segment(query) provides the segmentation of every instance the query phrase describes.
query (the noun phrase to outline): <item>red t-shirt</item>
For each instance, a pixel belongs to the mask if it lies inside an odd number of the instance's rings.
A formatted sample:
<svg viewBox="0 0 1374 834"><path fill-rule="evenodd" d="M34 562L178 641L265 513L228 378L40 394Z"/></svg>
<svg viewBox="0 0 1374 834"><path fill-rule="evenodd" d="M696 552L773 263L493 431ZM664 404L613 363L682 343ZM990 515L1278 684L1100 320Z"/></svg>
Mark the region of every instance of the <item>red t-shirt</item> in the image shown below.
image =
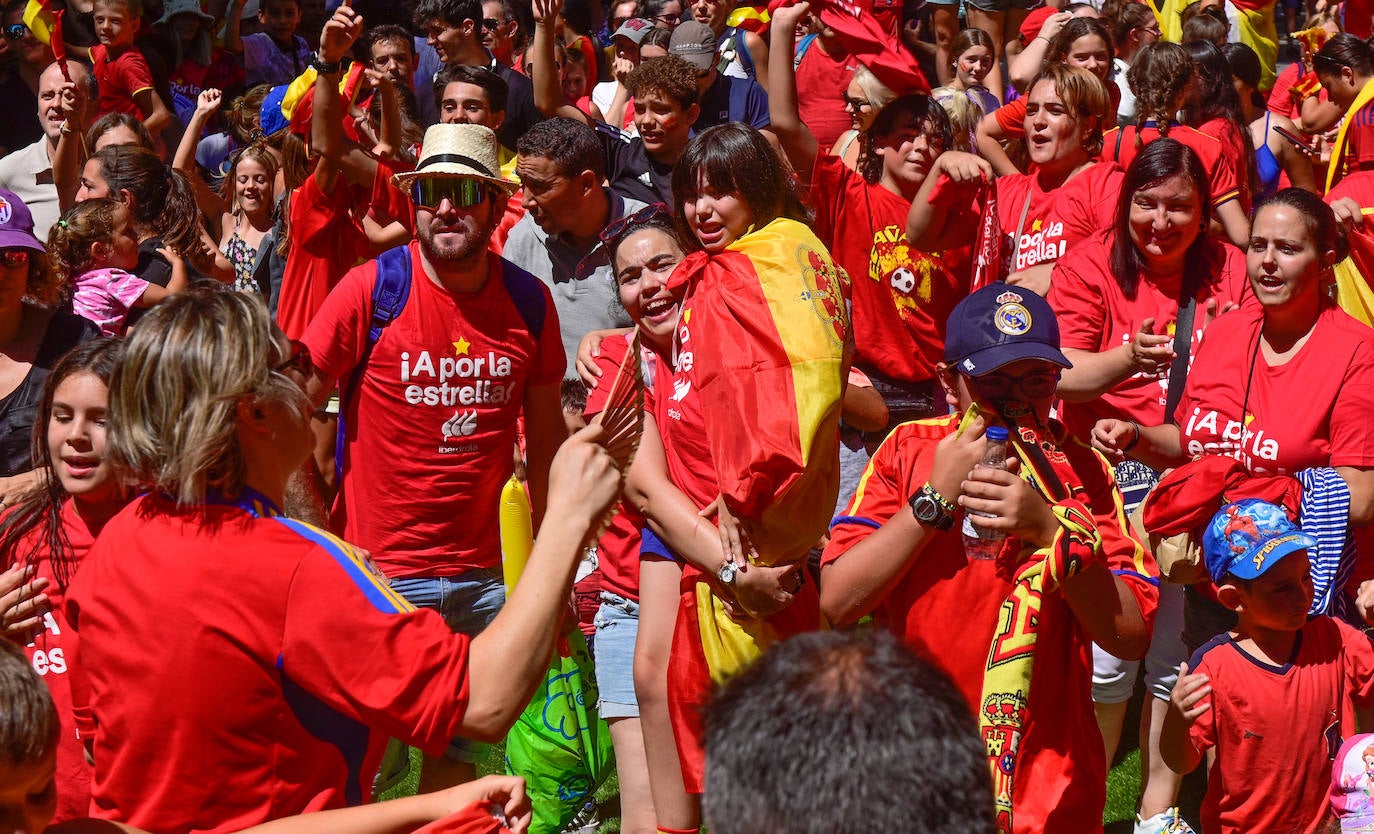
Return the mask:
<svg viewBox="0 0 1374 834"><path fill-rule="evenodd" d="M468 698L468 637L454 633L433 610L416 611L371 572L359 551L317 528L277 515L265 498L185 508L151 494L136 501L106 524L69 591L67 613L79 639L72 685L79 729L93 741L96 764L90 815L160 832L231 832L285 816L366 801L387 738L394 736L438 756L461 729Z"/></svg>
<svg viewBox="0 0 1374 834"><path fill-rule="evenodd" d="M1263 319L1263 308L1244 309L1215 320L1197 355L1176 414L1186 455L1231 454L1256 475L1292 474L1309 467L1374 466L1374 433L1368 432L1369 416L1374 413L1374 331L1332 305L1323 310L1307 343L1287 363L1271 368L1256 348Z"/></svg>
<svg viewBox="0 0 1374 834"><path fill-rule="evenodd" d="M1222 156L1236 162L1237 181L1242 209L1249 215L1252 203L1249 182L1245 140L1235 123L1226 118L1214 118L1200 125L1198 131L1217 140L1222 150Z"/></svg>
<svg viewBox="0 0 1374 834"><path fill-rule="evenodd" d="M152 90L154 82L145 57L136 46L131 45L117 56L111 59L107 48L101 43L90 48L94 76L97 82L99 93L99 115L114 112L129 113L144 121L150 114L142 110L134 101L134 94L146 89Z"/></svg>
<svg viewBox="0 0 1374 834"><path fill-rule="evenodd" d="M84 748L76 728L69 674L71 663L71 632L64 608L66 589L57 579L50 553L45 543L45 532L41 524L23 537L12 552L6 553L0 563L6 569L17 564L28 564L35 567L35 579L46 579L49 583L44 592L51 604L51 610L44 618L44 629L25 649L25 654L35 672L44 680L56 708L59 719L60 733L57 749L57 804L53 823L87 817L90 802L92 768L86 761ZM61 507L61 524L71 550L72 564L79 565L91 547L95 536L69 499Z"/></svg>
<svg viewBox="0 0 1374 834"><path fill-rule="evenodd" d="M1356 732L1353 700L1368 704L1374 685L1374 652L1369 637L1330 617L1315 617L1300 630L1291 662L1275 667L1243 651L1230 634L1222 634L1195 652L1189 663L1190 672L1209 675L1213 691L1207 699L1210 705L1189 728L1190 742L1200 751L1216 748L1216 758L1208 773L1208 789L1202 807L1203 830L1220 834L1249 834L1253 832L1317 832L1326 830L1332 763L1343 741Z"/></svg>
<svg viewBox="0 0 1374 834"><path fill-rule="evenodd" d="M1346 131L1345 153L1341 162L1342 166L1337 179L1359 171L1374 170L1374 102L1369 102L1352 116L1348 117L1349 125Z"/></svg>
<svg viewBox="0 0 1374 834"><path fill-rule="evenodd" d="M602 589L638 603L640 541L645 519L629 500L621 500L618 510L597 542L598 565L602 575ZM604 409L621 363L629 348L629 336L616 334L602 340L597 364L603 372L600 384L589 391L584 413L588 422ZM646 384L646 413L654 413L653 388Z"/></svg>
<svg viewBox="0 0 1374 834"><path fill-rule="evenodd" d="M1015 141L1023 140L1026 134L1024 125L1028 104L1028 94L1014 99L993 111L996 120L1003 133L1005 139ZM1106 121L1107 124L1114 123L1121 99L1121 92L1115 82L1110 80L1105 82L1109 97L1109 104Z"/></svg>
<svg viewBox="0 0 1374 834"><path fill-rule="evenodd" d="M674 352L673 364L659 362L655 376L653 396L654 412L663 444L670 481L701 509L717 500L720 489L708 440L699 394L693 385L694 352L690 342L689 313L685 308L680 318L676 340L682 346Z"/></svg>
<svg viewBox="0 0 1374 834"><path fill-rule="evenodd" d="M1188 126L1172 124L1166 136L1179 141L1196 152L1209 178L1213 206L1219 206L1230 200L1239 198L1241 186L1238 166L1225 147L1216 139ZM1113 129L1106 134L1102 154L1102 159L1113 159L1124 168L1129 166L1139 149L1160 136L1154 122L1148 122L1140 134L1142 144L1138 148L1136 142L1137 128L1133 125Z"/></svg>
<svg viewBox="0 0 1374 834"><path fill-rule="evenodd" d="M1105 796L1106 759L1091 700L1091 640L1060 594L1051 592L1041 596L1029 698L1013 795L1015 834L1101 831ZM1013 541L998 559L969 561L963 549L959 522L950 530L937 533L874 612L875 621L902 637L908 646L949 674L975 714L981 705L986 662L1010 591L1018 548ZM900 424L875 453L848 508L834 522L821 564L833 562L897 514L911 512L907 500L930 478L938 438L957 427L959 415ZM1152 623L1157 601L1154 560L1125 530L1117 509L1120 498L1105 462L1087 447L1067 438L1061 447L1088 492L1079 496L1091 509L1104 542L1104 561L1130 588L1147 623Z"/></svg>
<svg viewBox="0 0 1374 834"><path fill-rule="evenodd" d="M539 284L546 310L541 332L533 335L506 288L500 258L488 253L489 276L481 291L456 297L427 277L420 260L419 243L411 242L412 284L406 306L375 343L357 388L347 404L345 470L332 524L347 540L369 550L389 577L452 576L473 568L493 569L502 563L496 511L502 489L511 474L516 425L529 386L559 382L566 368L558 320L548 289ZM344 381L361 361L370 322L377 263L371 260L349 271L325 302L304 336L316 366L326 375Z"/></svg>
<svg viewBox="0 0 1374 834"><path fill-rule="evenodd" d="M353 200L343 176L336 177L333 191L326 195L320 188L313 173L290 197L289 233L290 242L277 309L277 321L288 339L301 339L327 296L343 275L363 257L368 249L366 235L351 211Z"/></svg>
<svg viewBox="0 0 1374 834"><path fill-rule="evenodd" d="M1117 199L1125 173L1118 165L1098 163L1090 166L1057 188L1046 191L1040 185L1036 174L1005 175L996 180L999 224L1004 237L1002 256L1009 261L1002 274L1007 275L1044 263L1055 261L1077 244L1114 226ZM1024 222L1017 226L1024 213Z"/></svg>
<svg viewBox="0 0 1374 834"><path fill-rule="evenodd" d="M852 124L843 99L858 62L853 56L843 52L835 57L826 53L818 38L811 41L796 69L796 86L798 93L798 107L801 120L811 132L822 150L828 150Z"/></svg>
<svg viewBox="0 0 1374 834"><path fill-rule="evenodd" d="M945 252L925 253L911 247L906 238L906 219L911 203L879 185L871 185L835 157L820 155L813 170L810 198L816 212L814 231L851 278L856 365L894 380L913 383L935 378L935 365L943 360L946 321L954 307L969 291L970 259L968 246Z"/></svg>
<svg viewBox="0 0 1374 834"><path fill-rule="evenodd" d="M1048 298L1058 318L1062 347L1101 353L1131 342L1146 318L1154 318L1154 333L1174 336L1182 277L1140 279L1134 299L1128 298L1111 272L1111 250L1115 234L1107 234L1084 242L1057 261ZM1133 420L1148 427L1164 424L1169 380L1168 367L1158 375L1138 373L1092 401L1080 403L1062 402L1059 414L1072 433L1086 440L1096 420L1110 417ZM1234 247L1208 238L1205 242L1208 264L1200 270L1207 280L1197 292L1190 362L1195 359L1203 336L1208 300L1215 299L1219 310L1230 304L1255 303L1248 281L1244 255Z"/></svg>

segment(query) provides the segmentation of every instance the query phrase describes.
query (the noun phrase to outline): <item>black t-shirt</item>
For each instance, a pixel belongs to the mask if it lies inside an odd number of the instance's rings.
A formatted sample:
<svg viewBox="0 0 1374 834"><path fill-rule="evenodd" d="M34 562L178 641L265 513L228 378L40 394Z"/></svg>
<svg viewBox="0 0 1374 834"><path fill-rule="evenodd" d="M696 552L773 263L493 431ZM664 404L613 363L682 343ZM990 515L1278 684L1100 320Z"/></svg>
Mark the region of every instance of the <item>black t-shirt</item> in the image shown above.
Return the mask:
<svg viewBox="0 0 1374 834"><path fill-rule="evenodd" d="M95 325L86 319L69 313L53 313L29 372L14 391L0 400L0 477L8 477L34 469L31 451L32 431L44 387L53 367L63 355L79 344L100 335ZM35 314L32 309L26 314Z"/></svg>
<svg viewBox="0 0 1374 834"><path fill-rule="evenodd" d="M488 67L506 82L509 88L505 118L501 126L496 132L498 139L502 145L509 149L514 150L520 137L532 126L546 118L535 105L531 79L494 59Z"/></svg>
<svg viewBox="0 0 1374 834"><path fill-rule="evenodd" d="M620 197L638 200L645 203L663 202L669 206L673 206L671 186L673 166L656 161L648 154L640 137L628 137L618 129L603 123L596 123L596 129L606 151L608 187Z"/></svg>
<svg viewBox="0 0 1374 834"><path fill-rule="evenodd" d="M4 102L6 117L0 121L0 155L26 147L43 138L44 134L37 110L37 98L16 70L0 81L0 102Z"/></svg>

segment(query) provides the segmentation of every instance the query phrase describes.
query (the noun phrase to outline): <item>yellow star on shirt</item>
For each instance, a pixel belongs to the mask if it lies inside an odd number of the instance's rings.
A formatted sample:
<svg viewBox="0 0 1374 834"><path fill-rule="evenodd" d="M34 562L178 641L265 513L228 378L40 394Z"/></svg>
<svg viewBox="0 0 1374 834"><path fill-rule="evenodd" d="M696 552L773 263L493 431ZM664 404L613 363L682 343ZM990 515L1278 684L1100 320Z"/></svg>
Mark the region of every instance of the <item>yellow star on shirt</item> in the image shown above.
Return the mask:
<svg viewBox="0 0 1374 834"><path fill-rule="evenodd" d="M1037 232L1042 229L1042 220L1036 219L1033 223L1032 227L1032 231Z"/></svg>
<svg viewBox="0 0 1374 834"><path fill-rule="evenodd" d="M455 348L455 355L469 355L470 342L461 336L460 339L452 343Z"/></svg>

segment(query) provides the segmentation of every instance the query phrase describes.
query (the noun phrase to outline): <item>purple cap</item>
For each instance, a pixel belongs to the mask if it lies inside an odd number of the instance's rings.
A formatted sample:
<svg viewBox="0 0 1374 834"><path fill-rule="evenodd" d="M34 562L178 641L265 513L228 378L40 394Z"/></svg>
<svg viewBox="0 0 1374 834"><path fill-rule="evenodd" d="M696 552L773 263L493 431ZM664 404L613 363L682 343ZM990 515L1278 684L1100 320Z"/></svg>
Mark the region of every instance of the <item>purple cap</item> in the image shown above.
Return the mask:
<svg viewBox="0 0 1374 834"><path fill-rule="evenodd" d="M45 246L33 234L34 223L29 208L12 192L0 188L0 248L24 248L45 252Z"/></svg>

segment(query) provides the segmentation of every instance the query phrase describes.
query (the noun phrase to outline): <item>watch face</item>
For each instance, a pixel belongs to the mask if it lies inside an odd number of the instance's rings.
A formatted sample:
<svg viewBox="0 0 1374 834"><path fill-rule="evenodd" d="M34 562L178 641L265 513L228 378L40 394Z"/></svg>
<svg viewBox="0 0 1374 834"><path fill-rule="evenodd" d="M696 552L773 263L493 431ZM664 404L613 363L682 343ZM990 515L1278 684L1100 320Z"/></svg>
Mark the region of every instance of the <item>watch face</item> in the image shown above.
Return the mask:
<svg viewBox="0 0 1374 834"><path fill-rule="evenodd" d="M718 571L718 579L725 584L730 584L734 582L736 575L738 571L738 567L735 562L731 560L727 560Z"/></svg>
<svg viewBox="0 0 1374 834"><path fill-rule="evenodd" d="M926 523L933 523L940 517L940 508L934 500L928 496L922 495L916 499L913 505L914 514L919 521Z"/></svg>

